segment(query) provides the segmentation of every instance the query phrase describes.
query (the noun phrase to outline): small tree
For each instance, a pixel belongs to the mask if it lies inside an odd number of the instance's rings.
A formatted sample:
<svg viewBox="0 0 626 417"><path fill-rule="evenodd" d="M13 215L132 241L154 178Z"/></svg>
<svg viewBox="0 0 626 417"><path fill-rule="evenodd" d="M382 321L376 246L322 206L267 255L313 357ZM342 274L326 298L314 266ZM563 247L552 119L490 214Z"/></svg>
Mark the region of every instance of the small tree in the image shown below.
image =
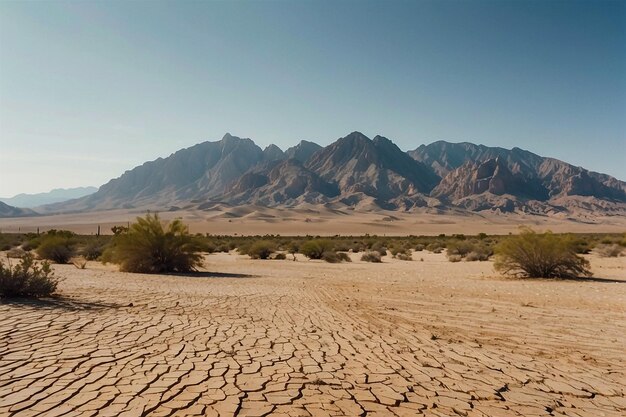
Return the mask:
<svg viewBox="0 0 626 417"><path fill-rule="evenodd" d="M136 223L132 224L127 231L123 231L116 235L103 255L103 262L112 262L120 265L120 270L130 272L145 273L188 272L202 266L202 257L200 253L200 245L193 236L189 234L188 228L178 219L169 223L165 229L157 214L147 214L145 218L138 217Z"/></svg>
<svg viewBox="0 0 626 417"><path fill-rule="evenodd" d="M574 242L566 237L554 235L550 232L539 234L529 228L522 228L521 233L503 240L497 246L495 268L505 274L519 275L534 278L542 277L547 278L571 278L581 276L590 276L589 263L586 259L576 254L576 248Z"/></svg>
<svg viewBox="0 0 626 417"><path fill-rule="evenodd" d="M17 266L12 267L10 263L6 266L0 260L0 297L34 297L47 296L53 293L56 289L58 282L55 278L49 263L45 261L39 265L35 262L32 254L26 252Z"/></svg>

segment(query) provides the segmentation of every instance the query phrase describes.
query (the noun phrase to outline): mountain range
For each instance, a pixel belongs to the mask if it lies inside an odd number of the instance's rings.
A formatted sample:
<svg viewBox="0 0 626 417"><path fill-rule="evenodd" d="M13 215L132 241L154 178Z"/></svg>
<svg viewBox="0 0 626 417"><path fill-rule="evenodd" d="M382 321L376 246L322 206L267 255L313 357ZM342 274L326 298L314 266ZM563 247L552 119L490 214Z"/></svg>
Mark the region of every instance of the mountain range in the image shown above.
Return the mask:
<svg viewBox="0 0 626 417"><path fill-rule="evenodd" d="M411 210L423 208L434 210L519 212L543 215L558 213L600 213L608 215L624 215L626 211L626 183L615 178L517 148L509 149L464 143L435 142L405 153L386 137L378 136L371 139L359 132L353 132L325 147L304 141L284 151L274 144L262 149L250 139L237 137L227 134L219 141L202 143L178 151L170 156L145 163L104 184L92 194L68 201L38 207L37 212L42 214L127 208L160 210L207 209L216 204L294 207L303 204L324 204L358 210L384 209L391 210Z"/></svg>
<svg viewBox="0 0 626 417"><path fill-rule="evenodd" d="M22 193L9 198L0 198L0 201L8 205L23 208L33 208L44 205L65 201L82 197L93 193L97 191L97 187L78 187L65 189L61 188L51 190L50 192L30 194Z"/></svg>

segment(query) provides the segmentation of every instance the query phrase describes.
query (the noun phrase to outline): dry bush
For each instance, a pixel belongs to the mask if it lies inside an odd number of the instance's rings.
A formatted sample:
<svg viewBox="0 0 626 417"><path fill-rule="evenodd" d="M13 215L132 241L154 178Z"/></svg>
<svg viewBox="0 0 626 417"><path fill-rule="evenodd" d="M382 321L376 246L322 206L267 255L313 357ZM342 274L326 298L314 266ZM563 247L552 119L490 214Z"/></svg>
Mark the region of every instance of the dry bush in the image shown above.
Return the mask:
<svg viewBox="0 0 626 417"><path fill-rule="evenodd" d="M448 255L448 260L451 262L459 262L462 260L462 256L457 254L452 254Z"/></svg>
<svg viewBox="0 0 626 417"><path fill-rule="evenodd" d="M397 253L395 256L397 259L405 261L411 261L413 260L412 255L410 251L406 251L406 252Z"/></svg>
<svg viewBox="0 0 626 417"><path fill-rule="evenodd" d="M367 251L362 255L361 260L361 261L377 263L381 263L382 262L380 253L376 251Z"/></svg>
<svg viewBox="0 0 626 417"><path fill-rule="evenodd" d="M590 276L589 261L576 254L575 244L565 236L555 235L549 232L539 234L529 228L522 228L521 233L503 240L496 247L497 258L495 268L505 274L524 276L534 278L572 278L582 276Z"/></svg>
<svg viewBox="0 0 626 417"><path fill-rule="evenodd" d="M201 248L194 236L190 235L187 227L178 219L170 222L165 229L157 214L147 214L145 218L138 217L136 223L132 224L127 231L123 231L114 237L111 243L102 256L103 262L112 262L120 265L120 270L129 272L146 273L187 272L195 270L202 265L202 257L199 252Z"/></svg>
<svg viewBox="0 0 626 417"><path fill-rule="evenodd" d="M272 258L275 260L286 260L286 254L281 252L282 253L278 253Z"/></svg>
<svg viewBox="0 0 626 417"><path fill-rule="evenodd" d="M81 256L82 256L87 260L97 260L103 253L106 248L107 242L103 239L97 238L87 242L82 248L79 252Z"/></svg>
<svg viewBox="0 0 626 417"><path fill-rule="evenodd" d="M597 251L599 256L602 257L617 257L621 256L622 252L625 251L623 247L617 244L614 244L610 245L601 245L597 247Z"/></svg>
<svg viewBox="0 0 626 417"><path fill-rule="evenodd" d="M26 253L15 267L12 267L10 263L6 266L0 260L0 297L38 297L51 295L56 289L58 282L55 278L48 262L44 261L40 265L35 262L32 254Z"/></svg>
<svg viewBox="0 0 626 417"><path fill-rule="evenodd" d="M351 262L351 258L344 252L328 251L324 252L321 259L325 261L330 263Z"/></svg>

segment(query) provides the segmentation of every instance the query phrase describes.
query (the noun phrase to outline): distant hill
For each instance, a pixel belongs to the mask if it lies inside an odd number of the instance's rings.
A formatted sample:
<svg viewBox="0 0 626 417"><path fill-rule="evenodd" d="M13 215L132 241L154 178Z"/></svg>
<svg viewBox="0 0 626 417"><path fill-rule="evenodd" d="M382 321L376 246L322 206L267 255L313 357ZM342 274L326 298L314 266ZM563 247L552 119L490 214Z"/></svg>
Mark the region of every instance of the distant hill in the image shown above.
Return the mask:
<svg viewBox="0 0 626 417"><path fill-rule="evenodd" d="M25 208L19 208L8 205L0 201L0 217L19 217L35 215L36 213L32 210Z"/></svg>
<svg viewBox="0 0 626 417"><path fill-rule="evenodd" d="M10 198L0 198L0 201L12 206L27 208L32 208L48 204L60 202L82 197L96 192L99 189L95 187L76 187L78 188L60 189L54 189L50 192L31 194L19 194Z"/></svg>
<svg viewBox="0 0 626 417"><path fill-rule="evenodd" d="M302 204L330 204L362 210L381 208L393 210L412 210L423 206L435 210L517 212L540 214L567 213L574 215L582 212L626 215L626 183L604 174L597 173L551 158L546 158L518 148L508 149L465 143L436 142L408 152L401 151L391 140L379 135L371 139L359 132L354 132L325 147L306 141L284 151L274 144L262 149L251 140L226 134L220 141L204 142L139 166L110 181L93 194L70 201L48 205L37 209L45 213L128 208L167 210L174 207L190 209L203 209L214 204L277 206L293 207Z"/></svg>

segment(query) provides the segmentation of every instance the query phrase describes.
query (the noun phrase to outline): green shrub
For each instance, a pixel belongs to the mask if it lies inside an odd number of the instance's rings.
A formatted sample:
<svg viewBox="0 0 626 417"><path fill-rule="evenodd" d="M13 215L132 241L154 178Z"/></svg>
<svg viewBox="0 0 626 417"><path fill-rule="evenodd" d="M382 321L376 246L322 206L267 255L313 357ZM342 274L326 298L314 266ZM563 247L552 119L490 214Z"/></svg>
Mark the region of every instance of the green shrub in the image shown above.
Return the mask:
<svg viewBox="0 0 626 417"><path fill-rule="evenodd" d="M425 248L426 250L431 252L434 253L440 253L446 248L446 244L442 242L437 240L428 244Z"/></svg>
<svg viewBox="0 0 626 417"><path fill-rule="evenodd" d="M367 251L362 255L361 260L361 261L377 263L381 263L382 262L380 253L376 251Z"/></svg>
<svg viewBox="0 0 626 417"><path fill-rule="evenodd" d="M335 248L331 240L325 239L315 239L304 242L300 247L300 253L311 259L322 259L324 252L332 251Z"/></svg>
<svg viewBox="0 0 626 417"><path fill-rule="evenodd" d="M523 228L519 235L509 237L501 241L496 248L497 259L495 264L495 268L505 274L519 275L534 278L538 277L551 278L571 278L581 276L590 276L589 264L587 260L576 254L573 241L565 236L555 235L549 232L539 234L529 228Z"/></svg>
<svg viewBox="0 0 626 417"><path fill-rule="evenodd" d="M201 248L195 237L189 234L188 228L178 219L169 223L165 229L157 214L147 214L145 218L138 217L136 223L132 224L127 231L123 231L116 235L102 257L103 261L119 264L122 271L142 273L188 272L202 266L202 257L199 252Z"/></svg>
<svg viewBox="0 0 626 417"><path fill-rule="evenodd" d="M87 260L97 260L103 253L106 247L106 243L104 239L97 238L87 242L82 248L79 252L81 256L82 256Z"/></svg>
<svg viewBox="0 0 626 417"><path fill-rule="evenodd" d="M386 256L387 254L387 248L384 243L377 241L370 247L370 251L378 252L381 257Z"/></svg>
<svg viewBox="0 0 626 417"><path fill-rule="evenodd" d="M257 241L252 244L247 250L247 254L253 259L268 259L275 251L275 247L274 243L266 240L260 240L262 241Z"/></svg>
<svg viewBox="0 0 626 417"><path fill-rule="evenodd" d="M418 251L423 251L425 249L425 245L421 244L416 244L414 248L415 251L420 252Z"/></svg>
<svg viewBox="0 0 626 417"><path fill-rule="evenodd" d="M45 261L39 265L35 262L32 254L26 253L22 258L19 264L13 267L10 264L6 266L0 260L0 297L38 297L51 295L56 289L58 282L55 278L49 263Z"/></svg>
<svg viewBox="0 0 626 417"><path fill-rule="evenodd" d="M46 235L41 241L41 242L37 248L37 252L40 257L54 262L60 264L66 264L74 256L75 252L70 238L63 235L54 234L50 235Z"/></svg>

